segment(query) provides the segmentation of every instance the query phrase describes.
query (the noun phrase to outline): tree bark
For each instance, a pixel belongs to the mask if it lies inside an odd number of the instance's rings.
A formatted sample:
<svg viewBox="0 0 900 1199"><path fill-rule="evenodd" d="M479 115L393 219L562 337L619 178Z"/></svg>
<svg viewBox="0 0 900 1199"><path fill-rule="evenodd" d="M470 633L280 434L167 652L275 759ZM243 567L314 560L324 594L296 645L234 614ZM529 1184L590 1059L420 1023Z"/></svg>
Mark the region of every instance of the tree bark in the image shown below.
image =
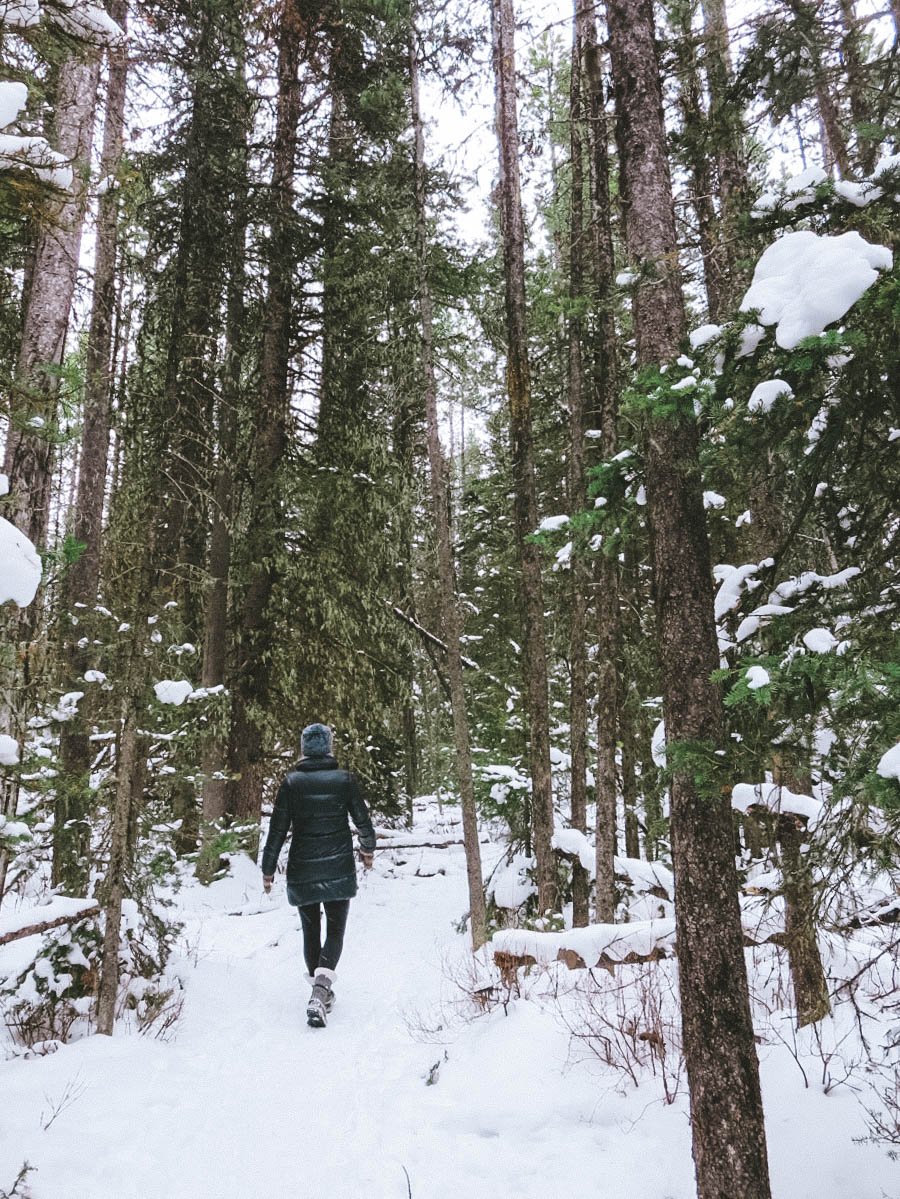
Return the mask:
<svg viewBox="0 0 900 1199"><path fill-rule="evenodd" d="M600 429L599 460L609 461L617 452L618 386L618 363L613 294L614 260L609 175L608 126L594 6L586 0L577 0L576 24L582 49L587 116L590 207L589 299L593 317L590 341L590 390L586 409L592 426ZM617 845L617 802L616 751L619 717L618 709L620 632L618 560L602 545L596 560L593 583L597 637L596 874L595 897L597 920L613 921L616 899L614 861Z"/></svg>
<svg viewBox="0 0 900 1199"><path fill-rule="evenodd" d="M113 1032L120 973L119 957L123 900L126 892L126 875L129 859L129 834L135 802L133 787L138 770L138 712L133 680L129 680L130 686L123 701L116 765L116 786L111 835L110 857L103 889L104 933L101 954L101 970L97 1009L97 1033L111 1036Z"/></svg>
<svg viewBox="0 0 900 1199"><path fill-rule="evenodd" d="M506 386L509 403L509 421L514 491L514 509L520 597L524 627L523 668L526 695L533 835L540 912L555 910L558 903L554 859L551 847L554 819L549 747L549 713L546 642L540 562L537 548L530 539L537 526L537 505L533 455L530 370L527 341L524 259L524 232L518 159L518 131L515 80L514 22L513 0L491 0L491 11L499 167L498 197L503 248L507 342Z"/></svg>
<svg viewBox="0 0 900 1199"><path fill-rule="evenodd" d="M720 250L716 214L713 198L713 162L710 155L710 127L702 103L700 77L692 26L693 4L678 3L671 6L672 17L676 27L674 40L677 62L679 106L682 114L682 140L691 180L691 199L696 216L699 246L702 261L709 319L714 322L719 320L724 306L724 264Z"/></svg>
<svg viewBox="0 0 900 1199"><path fill-rule="evenodd" d="M813 884L808 861L803 851L804 831L796 817L782 815L779 819L776 832L780 848L785 904L785 937L794 992L797 1026L801 1028L819 1021L830 1013L831 1005L816 934Z"/></svg>
<svg viewBox="0 0 900 1199"><path fill-rule="evenodd" d="M847 78L851 114L856 127L855 142L855 157L858 170L865 175L870 175L875 165L878 146L877 141L860 133L860 126L872 121L873 115L866 99L865 67L860 32L860 25L853 0L839 0L843 27L841 52Z"/></svg>
<svg viewBox="0 0 900 1199"><path fill-rule="evenodd" d="M39 547L44 546L48 532L54 451L53 434L57 418L58 368L62 363L77 274L86 200L100 61L96 52L77 50L61 64L56 84L54 106L56 130L55 149L74 162L71 193L41 222L35 252L14 386L11 423L7 440L3 472L8 476L10 493L3 503L4 515ZM31 426L32 417L41 420L40 428Z"/></svg>
<svg viewBox="0 0 900 1199"><path fill-rule="evenodd" d="M83 426L72 536L84 549L62 578L61 617L66 624L66 642L63 652L63 669L69 686L89 667L89 656L77 644L83 634L71 622L77 603L89 611L96 604L100 577L100 543L107 475L113 374L113 335L116 310L116 262L119 215L119 187L107 185L98 203L92 303L86 350ZM90 695L86 695L74 717L63 725L60 735L61 778L54 811L52 882L73 895L86 891L90 872L89 854L90 830L87 819L93 797L90 788ZM115 180L123 152L125 102L128 66L125 43L109 48L105 122L100 167L100 180ZM114 0L108 12L122 29L126 29L127 7L123 0Z"/></svg>
<svg viewBox="0 0 900 1199"><path fill-rule="evenodd" d="M583 144L584 110L582 96L582 49L576 11L573 38L570 97L570 129L571 187L568 256L569 289L568 344L569 453L568 474L568 510L573 515L586 507L584 369L582 349L585 334L583 317L585 240L584 217L584 148ZM590 571L586 538L582 535L576 542L570 569L570 625L569 634L570 700L569 709L571 774L570 791L570 825L583 833L587 832L588 668L586 641ZM590 880L588 873L577 857L573 862L573 926L582 927L589 923Z"/></svg>
<svg viewBox="0 0 900 1199"><path fill-rule="evenodd" d="M446 673L450 691L457 773L462 815L473 948L477 950L484 942L486 935L486 917L473 778L470 733L463 676L461 645L462 624L452 555L446 463L439 438L433 324L433 310L427 263L426 186L423 128L419 103L417 52L412 35L409 52L410 88L414 143L416 246L422 377L425 405L432 516L436 533L442 631L446 647Z"/></svg>
<svg viewBox="0 0 900 1199"><path fill-rule="evenodd" d="M701 0L704 25L704 66L709 97L708 124L716 170L719 208L715 253L720 306L724 312L733 308L746 288L748 269L741 266L739 251L739 220L746 207L749 190L741 110L730 94L733 76L729 45L729 31L726 0Z"/></svg>
<svg viewBox="0 0 900 1199"><path fill-rule="evenodd" d="M689 402L672 415L649 415L644 423L643 444L660 665L671 777L671 830L676 890L675 902L684 1048L689 1083L694 1156L699 1199L768 1199L770 1192L762 1105L746 974L729 804L714 778L698 786L696 753L708 762L722 742L721 696L711 677L718 665L709 551L703 507L696 424ZM685 314L678 273L676 234L652 4L649 0L607 0L607 16L614 81L628 257L650 278L635 293L634 314L638 367L652 372L675 360L685 333Z"/></svg>

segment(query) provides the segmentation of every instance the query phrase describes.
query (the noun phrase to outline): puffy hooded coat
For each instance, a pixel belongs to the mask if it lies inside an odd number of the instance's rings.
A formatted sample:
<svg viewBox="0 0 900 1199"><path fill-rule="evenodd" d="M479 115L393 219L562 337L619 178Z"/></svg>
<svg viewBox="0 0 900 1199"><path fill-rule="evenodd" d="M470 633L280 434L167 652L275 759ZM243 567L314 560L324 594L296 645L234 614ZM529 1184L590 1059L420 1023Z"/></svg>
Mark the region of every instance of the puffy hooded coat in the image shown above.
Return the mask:
<svg viewBox="0 0 900 1199"><path fill-rule="evenodd" d="M289 832L292 837L287 866L287 890L289 902L299 906L351 898L358 892L350 820L358 830L361 849L373 853L375 846L375 833L358 781L352 773L339 768L336 760L330 755L318 755L301 759L289 772L279 789L262 858L263 875L274 876L280 851Z"/></svg>

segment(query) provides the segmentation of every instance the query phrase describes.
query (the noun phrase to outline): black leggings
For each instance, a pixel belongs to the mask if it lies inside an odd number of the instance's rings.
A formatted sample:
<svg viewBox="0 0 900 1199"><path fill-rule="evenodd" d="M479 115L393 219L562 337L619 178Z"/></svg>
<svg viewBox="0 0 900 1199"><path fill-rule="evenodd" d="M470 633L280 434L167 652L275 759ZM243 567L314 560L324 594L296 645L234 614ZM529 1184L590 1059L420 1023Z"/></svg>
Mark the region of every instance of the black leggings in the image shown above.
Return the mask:
<svg viewBox="0 0 900 1199"><path fill-rule="evenodd" d="M301 923L304 945L304 957L309 974L314 974L317 967L335 970L342 951L344 934L349 912L350 899L326 901L323 905L318 903L298 907ZM326 935L324 946L321 942L321 909L324 905L326 919Z"/></svg>

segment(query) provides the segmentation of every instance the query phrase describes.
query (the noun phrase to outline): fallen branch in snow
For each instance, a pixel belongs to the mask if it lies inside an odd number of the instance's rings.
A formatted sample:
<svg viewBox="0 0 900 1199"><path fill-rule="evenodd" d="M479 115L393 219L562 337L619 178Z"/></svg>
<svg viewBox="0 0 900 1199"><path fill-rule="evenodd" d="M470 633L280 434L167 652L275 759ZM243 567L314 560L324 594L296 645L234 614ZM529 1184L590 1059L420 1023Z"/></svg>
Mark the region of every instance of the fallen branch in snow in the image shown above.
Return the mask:
<svg viewBox="0 0 900 1199"><path fill-rule="evenodd" d="M376 848L380 850L402 850L420 848L430 848L441 849L464 845L463 839L448 839L440 841L417 841L385 843L378 839L380 835L376 834L377 841Z"/></svg>
<svg viewBox="0 0 900 1199"><path fill-rule="evenodd" d="M77 910L49 919L12 929L0 935L0 946L19 939L45 932L53 928L62 926L82 918L100 914L100 908L98 904L91 904Z"/></svg>
<svg viewBox="0 0 900 1199"><path fill-rule="evenodd" d="M881 924L900 924L900 898L886 901L882 901L858 912L851 918L837 926L842 930L855 930Z"/></svg>

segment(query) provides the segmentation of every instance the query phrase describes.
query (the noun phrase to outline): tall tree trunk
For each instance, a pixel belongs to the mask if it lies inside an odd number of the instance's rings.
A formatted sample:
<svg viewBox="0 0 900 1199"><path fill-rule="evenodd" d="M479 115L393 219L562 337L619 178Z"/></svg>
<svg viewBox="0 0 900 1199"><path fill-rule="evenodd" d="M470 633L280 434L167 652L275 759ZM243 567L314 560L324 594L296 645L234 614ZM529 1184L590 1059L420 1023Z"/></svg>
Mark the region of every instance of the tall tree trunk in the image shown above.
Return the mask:
<svg viewBox="0 0 900 1199"><path fill-rule="evenodd" d="M241 555L247 575L239 616L238 662L232 686L232 719L230 738L229 814L251 822L259 817L265 754L264 732L259 712L265 708L271 672L268 653L272 643L269 606L280 569L283 520L281 470L286 447L293 266L293 178L300 104L299 68L307 24L304 5L298 0L284 0L280 11L278 41L278 94L269 213L270 231L267 250L267 280L259 396L253 411L251 474L253 486Z"/></svg>
<svg viewBox="0 0 900 1199"><path fill-rule="evenodd" d="M610 460L617 452L618 388L618 362L613 295L614 261L611 216L607 116L594 8L587 0L577 0L576 20L582 52L587 116L590 207L589 297L593 318L590 340L590 390L587 400L587 418L601 433L598 449L601 461ZM617 844L616 748L618 731L618 660L620 647L619 576L617 556L601 547L594 573L594 587L597 646L596 879L595 890L597 919L608 923L614 919L616 902L614 861Z"/></svg>
<svg viewBox="0 0 900 1199"><path fill-rule="evenodd" d="M183 636L194 643L203 637L203 585L207 561L210 481L213 474L215 407L219 369L219 345L222 334L223 285L229 276L234 216L229 204L233 186L234 153L243 135L242 109L245 104L242 64L244 31L243 6L236 0L225 3L207 3L196 5L194 58L189 71L191 89L177 249L172 270L164 391L170 430L170 453L163 484L166 489L165 519L159 533L160 572L165 594L179 602Z"/></svg>
<svg viewBox="0 0 900 1199"><path fill-rule="evenodd" d="M675 0L669 6L675 34L674 42L677 66L679 105L682 116L681 140L691 179L691 200L696 215L699 245L702 260L708 312L711 321L719 321L723 308L724 264L720 250L716 211L713 201L713 161L710 155L709 123L703 110L701 86L692 23L694 8L693 0Z"/></svg>
<svg viewBox="0 0 900 1199"><path fill-rule="evenodd" d="M794 994L797 1023L799 1028L818 1022L831 1012L831 1004L816 933L814 891L810 867L804 851L805 829L800 821L789 815L783 815L778 819L776 834L780 846L785 906L785 935Z"/></svg>
<svg viewBox="0 0 900 1199"><path fill-rule="evenodd" d="M446 647L446 674L450 692L457 774L462 814L473 947L477 950L484 942L486 934L486 917L473 779L470 733L465 692L461 646L462 622L459 607L449 525L448 470L439 439L433 324L433 311L427 260L426 181L423 128L419 103L417 52L413 36L410 41L409 59L414 148L416 223L416 251L418 274L418 300L420 323L422 380L425 404L432 515L436 532L442 634Z"/></svg>
<svg viewBox="0 0 900 1199"><path fill-rule="evenodd" d="M782 814L774 821L774 832L780 852L785 908L785 939L794 993L797 1024L799 1028L818 1021L831 1013L831 1003L817 939L815 891L810 863L805 849L808 838L806 821L789 814ZM772 755L772 777L776 783L802 794L812 794L812 779L793 755L780 751ZM772 820L765 820L762 827L771 830Z"/></svg>
<svg viewBox="0 0 900 1199"><path fill-rule="evenodd" d="M0 501L0 511L40 549L47 542L53 477L54 437L57 420L58 368L62 362L77 273L86 198L99 69L97 52L78 50L61 64L55 83L55 149L74 161L71 194L51 209L41 221L27 279L22 336L15 375L3 470L8 477L9 494ZM9 606L0 616L0 641L6 642L9 654L0 661L0 731L21 738L22 714L27 710L34 677L31 642L42 615L40 599L24 610ZM0 781L0 815L15 815L18 801L18 785L14 777ZM9 852L0 848L0 900L5 886Z"/></svg>
<svg viewBox="0 0 900 1199"><path fill-rule="evenodd" d="M86 351L83 427L72 535L83 551L63 577L61 592L62 620L68 624L62 666L69 686L89 665L88 655L78 644L83 634L70 623L78 603L90 611L97 601L100 573L100 541L107 473L113 374L113 336L116 307L116 261L119 213L119 187L109 185L98 202L92 304ZM52 883L78 895L86 890L90 874L88 816L92 799L90 788L90 695L86 696L73 718L62 725L60 736L61 777L54 811ZM122 42L109 49L105 123L100 168L101 180L115 180L123 150L125 100L128 68L126 47ZM108 12L122 29L126 29L127 11L125 0L114 0Z"/></svg>
<svg viewBox="0 0 900 1199"><path fill-rule="evenodd" d="M53 465L53 438L57 417L58 368L62 363L77 275L86 200L100 61L95 50L77 50L61 64L54 91L55 149L74 162L71 194L42 220L35 251L14 386L11 424L8 434L3 471L9 478L10 494L3 503L4 515L41 548L48 533ZM42 422L37 428L30 423L33 419Z"/></svg>
<svg viewBox="0 0 900 1199"><path fill-rule="evenodd" d="M842 57L846 73L851 113L856 130L855 137L856 146L855 155L856 165L863 175L870 175L875 165L878 146L877 140L860 132L861 127L872 120L873 114L866 98L865 67L861 42L860 22L856 12L854 0L839 0L843 29L841 47Z"/></svg>
<svg viewBox="0 0 900 1199"><path fill-rule="evenodd" d="M697 786L695 753L713 756L722 741L721 696L711 677L718 664L711 575L694 412L688 402L675 415L649 415L642 433L663 697L671 773L671 822L683 1038L690 1093L694 1157L699 1199L767 1199L770 1193L763 1114L743 947L730 808L717 783ZM638 367L653 374L676 358L686 330L677 263L678 252L651 0L607 0L607 16L615 91L627 246L631 261L654 276L635 295L634 312Z"/></svg>
<svg viewBox="0 0 900 1199"><path fill-rule="evenodd" d="M585 257L583 139L584 115L582 95L582 47L576 18L573 33L570 100L571 189L568 258L570 312L568 318L568 384L569 418L568 511L574 515L586 506L584 368L582 350L584 338L584 277L583 262ZM590 569L586 539L580 536L573 552L570 573L570 620L569 643L570 685L571 827L587 833L588 668L586 639ZM576 856L573 865L573 926L582 927L589 923L590 880L588 872Z"/></svg>
<svg viewBox="0 0 900 1199"><path fill-rule="evenodd" d="M241 375L246 342L246 239L248 219L248 133L251 120L251 105L245 77L243 43L236 46L237 70L236 84L241 87L236 134L225 330L225 339L220 400L218 406L218 455L213 496L207 566L201 687L214 688L226 684L230 641L228 621L232 556L232 531L236 505L235 494L239 420L244 401ZM218 868L218 856L210 853L217 823L226 815L228 782L228 734L216 731L203 748L202 777L201 849L197 859L197 877L207 882Z"/></svg>
<svg viewBox="0 0 900 1199"><path fill-rule="evenodd" d="M704 28L703 44L705 73L709 97L708 114L709 137L716 167L719 213L715 252L720 306L727 311L734 307L746 287L748 270L740 264L739 243L739 220L746 207L749 193L742 112L730 94L733 78L729 46L729 31L726 0L701 0Z"/></svg>
<svg viewBox="0 0 900 1199"><path fill-rule="evenodd" d="M138 762L139 753L138 708L133 679L123 699L121 722L117 746L116 785L112 816L110 854L103 890L104 933L101 954L101 968L97 1010L97 1032L110 1037L113 1033L120 974L121 917L126 890L126 878L129 862L129 832L138 797L133 794L135 778L139 775Z"/></svg>
<svg viewBox="0 0 900 1199"><path fill-rule="evenodd" d="M517 108L516 104L513 0L491 0L491 11L499 167L498 192L504 263L507 341L506 387L508 396L520 596L524 628L523 665L526 696L533 831L539 906L541 911L555 910L558 900L551 843L554 818L550 764L548 680L540 561L537 548L530 539L537 526L537 504L533 456L530 369L527 345L524 258L524 227L519 176Z"/></svg>

